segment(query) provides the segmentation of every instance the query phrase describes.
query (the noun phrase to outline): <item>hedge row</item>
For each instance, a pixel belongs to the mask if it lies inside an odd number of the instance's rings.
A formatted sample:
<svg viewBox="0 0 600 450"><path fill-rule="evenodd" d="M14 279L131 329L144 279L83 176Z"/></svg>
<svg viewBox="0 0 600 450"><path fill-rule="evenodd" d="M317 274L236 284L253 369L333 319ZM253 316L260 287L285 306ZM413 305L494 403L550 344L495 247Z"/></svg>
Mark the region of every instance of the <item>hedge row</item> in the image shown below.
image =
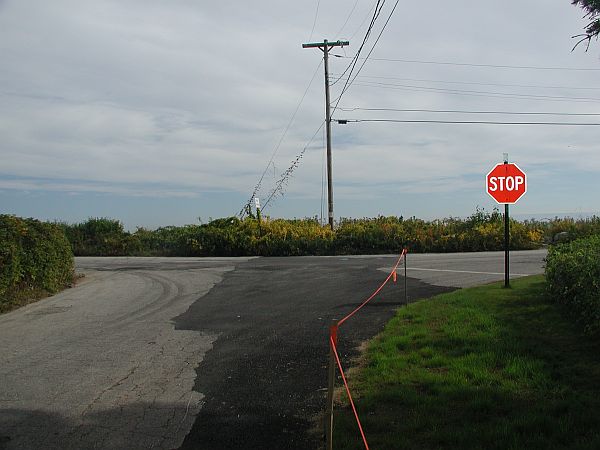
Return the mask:
<svg viewBox="0 0 600 450"><path fill-rule="evenodd" d="M34 219L24 219L10 215L0 215L0 311L7 310L14 294L25 291L40 290L50 293L54 293L63 288L72 281L74 272L74 263L72 249L61 227L55 224L41 222Z"/></svg>
<svg viewBox="0 0 600 450"><path fill-rule="evenodd" d="M577 321L586 334L600 334L600 234L568 243L552 246L549 250L545 269L549 293L554 300L564 305L568 311Z"/></svg>
<svg viewBox="0 0 600 450"><path fill-rule="evenodd" d="M149 230L140 227L133 233L126 232L118 220L95 218L79 224L63 226L76 255L117 256L241 256L254 255L273 256L396 253L406 246L413 252L452 252L498 250L503 249L503 220L498 211L488 212L480 210L467 219L448 218L443 220L425 221L416 218L384 217L361 219L341 219L333 232L315 219L287 220L266 218L260 223L254 218L239 219L234 217L214 220L206 224L177 227L173 226ZM532 249L541 247L545 234L538 224L516 222L511 222L511 248L516 249Z"/></svg>
<svg viewBox="0 0 600 450"><path fill-rule="evenodd" d="M576 219L570 218L556 218L549 220L540 221L536 222L539 228L543 230L545 238L548 242L553 242L559 233L567 234L561 239L569 241L600 234L600 217L596 216Z"/></svg>

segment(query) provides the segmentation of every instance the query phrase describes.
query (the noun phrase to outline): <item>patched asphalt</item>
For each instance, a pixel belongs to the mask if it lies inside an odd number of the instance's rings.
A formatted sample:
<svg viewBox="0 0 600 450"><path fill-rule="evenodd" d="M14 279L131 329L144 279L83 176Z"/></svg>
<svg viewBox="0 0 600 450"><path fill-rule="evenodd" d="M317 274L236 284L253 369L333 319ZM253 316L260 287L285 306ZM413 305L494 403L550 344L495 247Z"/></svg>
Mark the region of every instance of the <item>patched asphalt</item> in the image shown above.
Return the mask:
<svg viewBox="0 0 600 450"><path fill-rule="evenodd" d="M198 367L194 389L204 394L204 403L181 449L310 449L322 447L322 413L326 397L328 346L328 330L332 319L340 319L366 299L386 278L379 268L393 265L393 257L305 258L263 258L238 265L235 271L225 274L223 281L176 319L176 329L202 331L219 337ZM350 365L359 345L382 330L385 324L404 303L404 283L399 276L397 283L390 282L376 298L341 327L339 346L344 363ZM455 289L429 285L414 279L407 279L409 302Z"/></svg>

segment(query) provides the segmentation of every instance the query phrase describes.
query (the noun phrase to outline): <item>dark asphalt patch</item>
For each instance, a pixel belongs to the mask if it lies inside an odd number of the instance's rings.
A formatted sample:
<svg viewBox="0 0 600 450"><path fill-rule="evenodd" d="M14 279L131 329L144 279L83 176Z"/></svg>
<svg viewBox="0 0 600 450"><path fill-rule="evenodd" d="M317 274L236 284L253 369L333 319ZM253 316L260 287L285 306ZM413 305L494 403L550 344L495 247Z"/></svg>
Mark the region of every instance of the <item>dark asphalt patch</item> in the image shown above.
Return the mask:
<svg viewBox="0 0 600 450"><path fill-rule="evenodd" d="M340 319L367 298L387 276L377 268L391 266L395 260L390 257L366 258L265 258L248 261L225 275L224 280L192 305L187 312L176 318L176 328L221 334L198 368L195 389L205 395L204 404L181 449L314 449L322 447L322 436L312 430L319 426L326 396L328 349L328 329L332 319ZM401 275L396 284L390 282L372 302L340 329L339 351L346 364L355 356L360 343L378 333L404 301L403 281ZM454 289L430 285L408 278L409 301L431 296Z"/></svg>

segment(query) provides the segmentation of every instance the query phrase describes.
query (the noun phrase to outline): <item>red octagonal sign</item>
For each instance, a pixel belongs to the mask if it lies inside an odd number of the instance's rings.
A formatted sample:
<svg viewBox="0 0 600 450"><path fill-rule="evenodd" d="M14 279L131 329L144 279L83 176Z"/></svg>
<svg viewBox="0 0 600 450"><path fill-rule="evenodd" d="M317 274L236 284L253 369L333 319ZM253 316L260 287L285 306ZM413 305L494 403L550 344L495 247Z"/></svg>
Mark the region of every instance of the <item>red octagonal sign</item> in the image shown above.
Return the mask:
<svg viewBox="0 0 600 450"><path fill-rule="evenodd" d="M517 202L521 196L525 194L527 189L527 182L526 175L516 164L510 163L496 165L487 175L486 180L486 187L487 193L495 199L497 203L504 204L513 204Z"/></svg>

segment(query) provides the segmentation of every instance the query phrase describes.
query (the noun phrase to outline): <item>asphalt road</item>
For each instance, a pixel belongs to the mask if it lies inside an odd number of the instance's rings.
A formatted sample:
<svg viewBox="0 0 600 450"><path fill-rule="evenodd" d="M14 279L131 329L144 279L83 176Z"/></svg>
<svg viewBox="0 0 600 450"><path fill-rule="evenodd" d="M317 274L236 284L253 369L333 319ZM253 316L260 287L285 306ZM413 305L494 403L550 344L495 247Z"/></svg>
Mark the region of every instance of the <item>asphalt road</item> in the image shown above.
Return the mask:
<svg viewBox="0 0 600 450"><path fill-rule="evenodd" d="M500 280L504 280L504 252L479 252L474 253L422 254L409 254L407 258L408 266L408 276L413 277L430 284L441 286L449 286L459 288L475 286ZM535 250L533 251L516 251L510 253L510 269L511 279L543 272L543 261L546 255L546 250Z"/></svg>
<svg viewBox="0 0 600 450"><path fill-rule="evenodd" d="M382 282L396 258L388 256L348 257L250 258L76 258L77 269L87 275L79 285L55 296L0 317L0 449L61 448L249 449L258 448L310 449L320 447L320 413L325 397L328 325L333 318L340 318L362 301ZM408 298L412 301L456 288L503 279L503 253L408 255ZM339 343L346 362L356 355L357 345L376 334L404 301L403 282L387 285L378 297L343 327ZM517 276L541 272L545 251L512 252L512 272Z"/></svg>

